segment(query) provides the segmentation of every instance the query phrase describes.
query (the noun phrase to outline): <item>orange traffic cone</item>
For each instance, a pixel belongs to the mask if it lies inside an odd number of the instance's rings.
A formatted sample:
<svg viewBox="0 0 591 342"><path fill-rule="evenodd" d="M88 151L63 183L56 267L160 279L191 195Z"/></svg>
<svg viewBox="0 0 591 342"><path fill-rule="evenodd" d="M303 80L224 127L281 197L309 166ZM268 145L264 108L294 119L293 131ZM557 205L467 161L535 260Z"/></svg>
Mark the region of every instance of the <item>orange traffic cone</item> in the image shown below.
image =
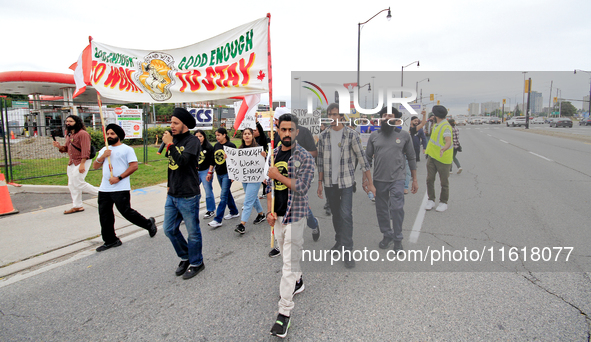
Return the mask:
<svg viewBox="0 0 591 342"><path fill-rule="evenodd" d="M0 173L0 216L5 215L14 214L19 212L18 210L14 209L7 186L5 179L4 174Z"/></svg>
<svg viewBox="0 0 591 342"><path fill-rule="evenodd" d="M15 139L15 136L14 131L11 131L11 139Z"/></svg>

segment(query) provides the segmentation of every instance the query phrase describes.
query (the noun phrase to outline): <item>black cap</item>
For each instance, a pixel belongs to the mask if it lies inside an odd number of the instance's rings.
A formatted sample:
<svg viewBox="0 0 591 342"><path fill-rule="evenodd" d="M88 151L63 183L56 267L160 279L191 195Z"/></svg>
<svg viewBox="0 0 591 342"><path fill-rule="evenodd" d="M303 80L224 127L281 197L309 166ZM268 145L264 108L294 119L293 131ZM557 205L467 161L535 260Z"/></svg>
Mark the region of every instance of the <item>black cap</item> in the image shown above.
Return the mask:
<svg viewBox="0 0 591 342"><path fill-rule="evenodd" d="M175 108L173 112L172 116L176 117L184 124L190 129L193 129L196 125L195 119L186 109L182 108Z"/></svg>

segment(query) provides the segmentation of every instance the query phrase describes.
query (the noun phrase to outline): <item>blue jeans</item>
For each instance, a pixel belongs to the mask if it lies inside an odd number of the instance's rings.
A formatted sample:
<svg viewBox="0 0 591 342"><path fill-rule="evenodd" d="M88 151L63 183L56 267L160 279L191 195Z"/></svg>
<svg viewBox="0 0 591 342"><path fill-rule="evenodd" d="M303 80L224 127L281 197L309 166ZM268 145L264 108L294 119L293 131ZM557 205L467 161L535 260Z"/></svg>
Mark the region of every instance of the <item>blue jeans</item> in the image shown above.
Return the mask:
<svg viewBox="0 0 591 342"><path fill-rule="evenodd" d="M202 237L200 229L198 216L199 210L199 195L186 198L173 197L168 195L166 201L164 219L164 230L165 234L170 240L179 258L183 260L189 260L191 266L198 266L203 263L202 248ZM188 234L188 238L186 241L179 228L182 221L184 221Z"/></svg>
<svg viewBox="0 0 591 342"><path fill-rule="evenodd" d="M217 175L218 181L221 187L220 201L218 205L216 215L214 220L220 223L222 222L225 210L227 205L231 215L235 215L239 213L230 190L232 183L227 173L222 175Z"/></svg>
<svg viewBox="0 0 591 342"><path fill-rule="evenodd" d="M405 167L406 177L405 175L404 189L408 191L409 187L411 177L411 173L407 159L405 159L406 166Z"/></svg>
<svg viewBox="0 0 591 342"><path fill-rule="evenodd" d="M307 226L312 229L314 229L318 227L318 220L315 218L311 209L309 205L308 207L307 220Z"/></svg>
<svg viewBox="0 0 591 342"><path fill-rule="evenodd" d="M208 172L207 168L206 170L200 171L198 172L200 181L205 191L206 197L206 207L207 211L215 211L216 209L212 183L213 183L213 178L212 176L212 180L208 182L206 178Z"/></svg>
<svg viewBox="0 0 591 342"><path fill-rule="evenodd" d="M261 183L242 183L245 194L244 204L244 208L241 215L241 222L247 222L251 214L253 206L258 214L264 211L262 207L260 202L258 198L258 191Z"/></svg>
<svg viewBox="0 0 591 342"><path fill-rule="evenodd" d="M339 189L338 184L330 187L325 187L326 194L331 209L333 225L335 230L335 240L347 250L351 250L353 247L353 222L352 211L353 187Z"/></svg>

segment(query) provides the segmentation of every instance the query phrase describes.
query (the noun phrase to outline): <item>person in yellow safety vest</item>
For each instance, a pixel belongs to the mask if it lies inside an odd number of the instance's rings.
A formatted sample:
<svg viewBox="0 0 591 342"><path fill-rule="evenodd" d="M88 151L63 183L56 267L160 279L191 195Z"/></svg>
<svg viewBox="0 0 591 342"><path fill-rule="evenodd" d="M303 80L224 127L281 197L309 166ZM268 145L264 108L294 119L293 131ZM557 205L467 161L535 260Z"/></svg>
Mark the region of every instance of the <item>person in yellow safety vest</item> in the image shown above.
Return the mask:
<svg viewBox="0 0 591 342"><path fill-rule="evenodd" d="M449 179L450 169L453 159L453 148L452 141L453 135L451 126L446 119L448 111L444 106L436 105L432 109L436 122L432 129L428 144L425 152L428 156L427 165L427 184L428 200L425 209L430 210L434 208L436 198L434 185L436 174L439 173L441 188L440 199L436 211L441 212L447 210L447 204L449 197Z"/></svg>

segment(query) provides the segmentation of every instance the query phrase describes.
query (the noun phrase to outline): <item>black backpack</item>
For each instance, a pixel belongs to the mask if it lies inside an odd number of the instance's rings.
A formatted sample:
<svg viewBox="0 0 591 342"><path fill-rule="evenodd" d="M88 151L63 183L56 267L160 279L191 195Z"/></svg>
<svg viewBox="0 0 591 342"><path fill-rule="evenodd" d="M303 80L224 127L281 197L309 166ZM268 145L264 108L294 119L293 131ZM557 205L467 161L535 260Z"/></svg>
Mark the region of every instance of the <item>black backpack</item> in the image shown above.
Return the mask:
<svg viewBox="0 0 591 342"><path fill-rule="evenodd" d="M96 150L95 146L91 144L90 149L90 154L89 159L92 160L96 155ZM80 153L81 151L81 149L73 144L71 142L71 146L78 150Z"/></svg>

